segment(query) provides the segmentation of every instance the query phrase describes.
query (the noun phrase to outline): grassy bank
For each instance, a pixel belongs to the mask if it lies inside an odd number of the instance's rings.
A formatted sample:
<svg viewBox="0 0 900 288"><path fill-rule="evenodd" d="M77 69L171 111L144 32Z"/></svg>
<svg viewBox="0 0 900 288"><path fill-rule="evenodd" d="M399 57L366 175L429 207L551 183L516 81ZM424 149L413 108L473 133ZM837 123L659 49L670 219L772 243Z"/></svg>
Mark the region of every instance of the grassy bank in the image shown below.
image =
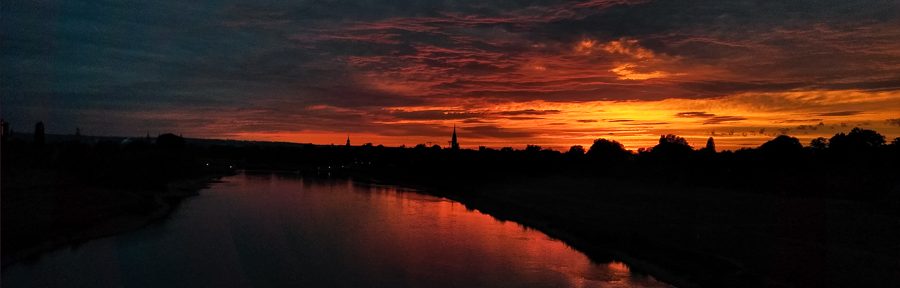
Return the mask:
<svg viewBox="0 0 900 288"><path fill-rule="evenodd" d="M138 229L156 221L166 218L184 198L196 195L200 189L206 188L212 182L217 180L223 174L211 174L194 178L174 180L159 188L136 188L120 189L97 186L69 185L60 184L19 186L12 184L5 185L2 204L3 240L2 267L6 267L14 263L35 261L44 253L57 249L78 245L86 241L109 236Z"/></svg>
<svg viewBox="0 0 900 288"><path fill-rule="evenodd" d="M32 259L43 252L93 239L139 228L167 216L181 200L192 195L218 177L232 173L232 166L203 155L203 149L188 145L182 137L164 133L155 139L52 135L44 141L29 141L26 136L17 134L0 141L0 178L2 218L2 266Z"/></svg>

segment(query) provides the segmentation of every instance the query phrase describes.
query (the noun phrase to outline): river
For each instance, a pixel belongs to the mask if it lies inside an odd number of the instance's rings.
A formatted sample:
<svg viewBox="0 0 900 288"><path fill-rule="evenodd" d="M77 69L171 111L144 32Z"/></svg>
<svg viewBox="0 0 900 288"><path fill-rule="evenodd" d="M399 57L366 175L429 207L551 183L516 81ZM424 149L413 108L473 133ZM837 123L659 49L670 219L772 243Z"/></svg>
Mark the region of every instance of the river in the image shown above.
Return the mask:
<svg viewBox="0 0 900 288"><path fill-rule="evenodd" d="M169 219L139 230L93 241L48 253L35 262L13 265L2 273L2 286L17 287L670 287L650 277L632 272L624 263L592 263L586 256L557 240L513 222L502 222L480 212L468 210L460 203L391 186L371 186L347 180L312 178L280 174L238 174L224 179L183 202Z"/></svg>

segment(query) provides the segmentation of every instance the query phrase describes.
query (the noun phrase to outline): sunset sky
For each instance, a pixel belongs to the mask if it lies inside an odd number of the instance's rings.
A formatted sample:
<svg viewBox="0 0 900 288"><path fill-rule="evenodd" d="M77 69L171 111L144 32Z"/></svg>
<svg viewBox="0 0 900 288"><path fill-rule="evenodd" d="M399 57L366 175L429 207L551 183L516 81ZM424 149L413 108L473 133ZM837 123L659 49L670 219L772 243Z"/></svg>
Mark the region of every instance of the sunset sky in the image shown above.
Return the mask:
<svg viewBox="0 0 900 288"><path fill-rule="evenodd" d="M71 134L79 126L84 134L133 136L171 132L189 137L284 141L323 144L342 143L348 134L356 145L369 142L391 146L427 143L446 145L455 124L463 147L518 147L531 143L562 150L575 144L588 146L595 138L615 139L630 149L653 146L660 134L677 133L699 147L712 135L720 148L753 147L784 132L803 141L863 127L877 130L891 139L900 136L900 1L625 1L467 1L379 0L357 1L178 1L98 0L36 1L11 0L0 3L2 62L0 113L18 131L30 131L37 120L46 122L48 133Z"/></svg>

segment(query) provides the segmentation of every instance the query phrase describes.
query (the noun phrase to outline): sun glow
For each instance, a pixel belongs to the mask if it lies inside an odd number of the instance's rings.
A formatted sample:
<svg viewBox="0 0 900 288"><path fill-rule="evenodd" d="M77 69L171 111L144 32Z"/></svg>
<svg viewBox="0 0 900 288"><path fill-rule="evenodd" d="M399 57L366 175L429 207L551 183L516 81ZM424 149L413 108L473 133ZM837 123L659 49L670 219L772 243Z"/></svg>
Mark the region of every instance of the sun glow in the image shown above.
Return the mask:
<svg viewBox="0 0 900 288"><path fill-rule="evenodd" d="M542 100L485 104L465 103L461 105L396 107L386 113L406 118L382 117L378 125L384 130L411 125L430 127L436 136L403 137L367 136L378 140L365 140L390 145L413 145L426 142L444 145L452 127L456 125L462 146L472 148L480 146L498 147L509 146L522 148L527 143L562 150L572 145L589 146L594 139L605 138L619 141L632 150L655 145L659 135L672 133L685 137L693 145L702 145L708 137L714 137L719 149L737 149L743 147L754 147L780 134L788 134L799 138L805 143L816 137L829 137L857 126L872 128L891 137L900 134L900 126L891 123L900 110L875 110L870 107L900 107L900 92L838 91L810 91L779 93L747 93L713 99L669 99L653 101L617 101L551 102ZM323 134L295 133L290 139L315 138L336 142L345 136ZM244 135L240 138L262 137L275 140L276 135Z"/></svg>

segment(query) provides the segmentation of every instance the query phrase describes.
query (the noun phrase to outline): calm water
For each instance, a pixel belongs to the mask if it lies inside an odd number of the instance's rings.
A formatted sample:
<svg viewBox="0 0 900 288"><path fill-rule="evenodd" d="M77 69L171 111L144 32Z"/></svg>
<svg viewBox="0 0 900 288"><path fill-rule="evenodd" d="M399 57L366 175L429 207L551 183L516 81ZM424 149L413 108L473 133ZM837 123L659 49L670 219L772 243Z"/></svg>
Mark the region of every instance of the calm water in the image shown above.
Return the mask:
<svg viewBox="0 0 900 288"><path fill-rule="evenodd" d="M374 187L358 185L346 180L314 180L282 175L238 175L229 178L183 203L170 220L130 233L88 242L75 249L64 249L48 254L35 263L11 266L2 275L3 287L351 287L666 287L650 277L634 274L622 263L593 264L586 256L543 234L511 222L501 222L476 211L467 211L462 204L434 197L399 191L394 187Z"/></svg>

